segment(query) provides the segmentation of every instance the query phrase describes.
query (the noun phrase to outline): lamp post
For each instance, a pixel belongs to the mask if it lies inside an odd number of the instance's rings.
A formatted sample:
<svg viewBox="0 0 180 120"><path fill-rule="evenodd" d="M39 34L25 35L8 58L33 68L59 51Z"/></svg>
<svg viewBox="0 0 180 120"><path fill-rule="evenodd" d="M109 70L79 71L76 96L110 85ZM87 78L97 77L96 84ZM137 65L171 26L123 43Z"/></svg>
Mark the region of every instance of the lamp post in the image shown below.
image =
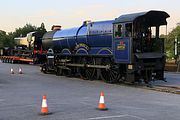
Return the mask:
<svg viewBox="0 0 180 120"><path fill-rule="evenodd" d="M180 41L177 37L177 54L178 64L180 61Z"/></svg>
<svg viewBox="0 0 180 120"><path fill-rule="evenodd" d="M177 72L180 72L180 41L177 37Z"/></svg>
<svg viewBox="0 0 180 120"><path fill-rule="evenodd" d="M178 54L178 47L177 49L178 45L178 41L177 36L175 36L174 47L175 47L174 51L174 55L177 56Z"/></svg>

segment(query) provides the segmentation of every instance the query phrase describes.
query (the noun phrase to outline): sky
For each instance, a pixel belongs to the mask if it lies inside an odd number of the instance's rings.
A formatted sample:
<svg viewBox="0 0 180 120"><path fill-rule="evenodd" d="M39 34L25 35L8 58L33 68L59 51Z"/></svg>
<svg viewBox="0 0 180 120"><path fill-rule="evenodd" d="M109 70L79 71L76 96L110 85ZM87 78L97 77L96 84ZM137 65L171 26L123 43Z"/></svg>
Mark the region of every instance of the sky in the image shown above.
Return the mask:
<svg viewBox="0 0 180 120"><path fill-rule="evenodd" d="M3 30L7 32L13 32L17 28L22 27L26 24L29 23L36 26L40 26L43 21L48 32L50 30L52 25L61 25L62 29L67 28L74 27L82 25L83 21L88 20L95 21L108 20L112 20L124 14L131 13L142 12L152 10L159 10L166 11L171 17L167 19L168 23L168 29L169 33L173 28L175 28L177 23L180 22L180 0L1 0L0 9L0 30Z"/></svg>

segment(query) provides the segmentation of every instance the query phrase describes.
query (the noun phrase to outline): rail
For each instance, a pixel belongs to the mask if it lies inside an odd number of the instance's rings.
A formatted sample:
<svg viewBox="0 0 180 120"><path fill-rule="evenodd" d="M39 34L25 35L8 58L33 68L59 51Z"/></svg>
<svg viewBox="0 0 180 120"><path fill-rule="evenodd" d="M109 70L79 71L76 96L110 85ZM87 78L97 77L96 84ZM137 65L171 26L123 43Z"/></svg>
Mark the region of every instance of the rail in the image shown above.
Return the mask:
<svg viewBox="0 0 180 120"><path fill-rule="evenodd" d="M142 87L145 89L158 91L163 92L171 93L176 94L180 94L180 87L176 86L168 85L154 85L151 87Z"/></svg>

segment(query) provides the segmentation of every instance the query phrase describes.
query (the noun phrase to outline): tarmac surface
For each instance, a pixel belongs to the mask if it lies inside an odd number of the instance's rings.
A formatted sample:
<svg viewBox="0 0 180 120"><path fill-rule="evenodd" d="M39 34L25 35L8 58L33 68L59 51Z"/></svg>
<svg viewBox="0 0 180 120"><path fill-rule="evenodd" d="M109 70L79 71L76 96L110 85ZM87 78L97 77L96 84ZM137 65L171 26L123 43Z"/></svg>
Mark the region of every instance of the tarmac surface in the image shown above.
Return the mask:
<svg viewBox="0 0 180 120"><path fill-rule="evenodd" d="M165 77L167 82L161 81L156 81L152 84L158 85L162 85L173 86L180 87L180 72L165 72Z"/></svg>
<svg viewBox="0 0 180 120"><path fill-rule="evenodd" d="M0 63L0 120L65 120L180 120L180 95L176 94L169 93L150 90L128 86L119 85L115 84L108 84L97 80L93 81L89 81L76 78L71 78L62 76L58 76L51 74L45 74L41 73L38 66L30 65L14 64ZM152 84L157 84L180 85L180 74L174 73L165 73L166 78L167 82L156 82ZM49 110L53 114L44 116L39 115L41 109L42 95L47 95L48 106ZM105 92L105 103L108 109L107 111L100 111L96 109L98 105L101 90ZM18 69L20 67L22 68L23 74L18 74ZM10 70L13 67L15 74L10 74Z"/></svg>

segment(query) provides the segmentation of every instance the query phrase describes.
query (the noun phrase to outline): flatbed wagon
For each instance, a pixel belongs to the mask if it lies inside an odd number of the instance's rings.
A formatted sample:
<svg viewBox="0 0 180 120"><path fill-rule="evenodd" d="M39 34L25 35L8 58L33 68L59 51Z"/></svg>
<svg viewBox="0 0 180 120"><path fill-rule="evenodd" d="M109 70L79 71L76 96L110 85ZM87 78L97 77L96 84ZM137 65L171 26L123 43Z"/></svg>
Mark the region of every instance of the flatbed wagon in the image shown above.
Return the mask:
<svg viewBox="0 0 180 120"><path fill-rule="evenodd" d="M0 60L4 63L33 63L33 59L31 58L26 58L14 56L0 56Z"/></svg>

